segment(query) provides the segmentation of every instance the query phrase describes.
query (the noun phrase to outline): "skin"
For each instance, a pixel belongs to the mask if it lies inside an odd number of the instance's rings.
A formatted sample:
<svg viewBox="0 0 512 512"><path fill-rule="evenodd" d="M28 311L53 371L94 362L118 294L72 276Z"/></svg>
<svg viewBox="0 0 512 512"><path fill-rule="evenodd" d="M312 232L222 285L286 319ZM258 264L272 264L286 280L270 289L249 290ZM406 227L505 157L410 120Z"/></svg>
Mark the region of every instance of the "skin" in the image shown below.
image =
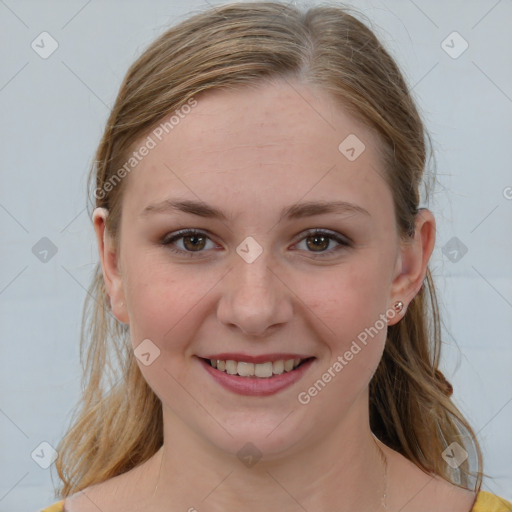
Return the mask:
<svg viewBox="0 0 512 512"><path fill-rule="evenodd" d="M426 474L402 456L374 440L368 424L368 384L380 361L386 338L385 327L305 406L296 400L349 348L353 340L399 300L408 305L421 287L435 240L435 219L426 208L417 216L415 236L406 245L400 239L395 221L392 193L383 180L378 138L365 126L351 117L326 92L295 82L277 81L257 88L210 92L197 98L199 104L147 155L126 179L118 247L105 229L106 211L96 209L94 222L105 281L115 317L129 325L134 349L146 338L159 347L160 355L148 366L139 363L142 374L163 403L165 445L145 464L66 500L67 511L138 510L143 506L156 512L174 510L275 510L283 511L378 510L384 487L385 470L377 445L386 454L388 466L388 510L469 512L475 495ZM317 358L299 382L268 398L237 395L216 384L195 357L220 352L240 352L254 355L288 351ZM299 202L344 200L369 212L329 213L291 220L278 218L282 208ZM229 219L220 220L179 212L141 214L146 207L169 199L197 199L221 209ZM184 228L197 228L209 236L198 251L182 237L169 247L159 243L164 236ZM316 227L349 237L352 245L345 247L333 240L317 249L305 231ZM337 148L349 134L355 134L367 147L358 158L350 162ZM256 465L246 468L235 455L249 441L264 455ZM264 251L249 264L235 250L250 235ZM192 257L171 252L171 247L192 253ZM394 324L402 318L405 310L387 323Z"/></svg>

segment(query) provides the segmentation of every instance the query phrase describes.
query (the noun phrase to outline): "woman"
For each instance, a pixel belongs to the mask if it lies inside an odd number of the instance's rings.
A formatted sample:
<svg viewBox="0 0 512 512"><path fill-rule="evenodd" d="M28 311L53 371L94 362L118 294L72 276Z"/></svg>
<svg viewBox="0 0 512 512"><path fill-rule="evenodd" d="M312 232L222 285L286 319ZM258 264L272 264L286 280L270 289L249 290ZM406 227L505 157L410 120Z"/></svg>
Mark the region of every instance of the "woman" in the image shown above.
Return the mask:
<svg viewBox="0 0 512 512"><path fill-rule="evenodd" d="M275 2L226 5L191 17L159 37L129 69L106 127L91 175L95 200L93 219L101 259L90 292L82 339L87 352L83 401L72 426L59 447L60 502L46 511L86 512L90 511L249 510L451 511L455 512L512 510L510 502L480 490L482 474L480 449L472 429L450 399L452 389L439 370L440 333L436 298L428 264L435 242L435 219L429 210L418 205L427 152L424 127L399 69L371 31L340 7L317 7L304 12Z"/></svg>

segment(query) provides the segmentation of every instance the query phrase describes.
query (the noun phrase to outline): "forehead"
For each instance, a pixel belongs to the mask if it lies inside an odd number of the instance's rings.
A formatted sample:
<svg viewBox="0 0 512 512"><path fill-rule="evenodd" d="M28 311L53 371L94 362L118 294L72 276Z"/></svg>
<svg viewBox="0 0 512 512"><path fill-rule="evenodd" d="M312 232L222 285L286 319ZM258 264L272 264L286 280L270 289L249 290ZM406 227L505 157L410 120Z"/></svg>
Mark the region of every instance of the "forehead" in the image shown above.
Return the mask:
<svg viewBox="0 0 512 512"><path fill-rule="evenodd" d="M265 212L296 202L303 198L310 200L338 198L376 209L375 195L382 195L382 207L390 206L390 193L384 180L378 140L371 130L348 114L340 104L325 91L298 83L283 80L254 87L209 91L198 96L194 108L185 109L170 122L172 114L162 119L162 123L149 134L152 147L129 175L123 207L139 213L150 203L165 200L170 197L202 200L240 216L254 214L264 206ZM139 145L150 141L144 138Z"/></svg>

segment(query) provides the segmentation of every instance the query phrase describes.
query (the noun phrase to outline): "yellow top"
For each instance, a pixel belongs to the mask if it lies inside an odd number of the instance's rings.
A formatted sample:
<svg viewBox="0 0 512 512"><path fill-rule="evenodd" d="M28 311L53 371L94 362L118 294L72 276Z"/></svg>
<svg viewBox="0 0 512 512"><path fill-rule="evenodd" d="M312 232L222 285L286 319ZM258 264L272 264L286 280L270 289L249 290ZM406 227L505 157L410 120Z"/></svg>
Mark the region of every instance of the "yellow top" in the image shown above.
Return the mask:
<svg viewBox="0 0 512 512"><path fill-rule="evenodd" d="M48 507L41 510L41 512L65 512L64 509L64 500L62 500Z"/></svg>
<svg viewBox="0 0 512 512"><path fill-rule="evenodd" d="M512 503L486 491L480 491L477 496L477 498L471 512L512 512ZM46 508L41 510L41 512L65 512L64 507L64 499Z"/></svg>
<svg viewBox="0 0 512 512"><path fill-rule="evenodd" d="M512 503L491 493L484 491L480 491L477 496L477 498L471 512L508 512L512 511Z"/></svg>

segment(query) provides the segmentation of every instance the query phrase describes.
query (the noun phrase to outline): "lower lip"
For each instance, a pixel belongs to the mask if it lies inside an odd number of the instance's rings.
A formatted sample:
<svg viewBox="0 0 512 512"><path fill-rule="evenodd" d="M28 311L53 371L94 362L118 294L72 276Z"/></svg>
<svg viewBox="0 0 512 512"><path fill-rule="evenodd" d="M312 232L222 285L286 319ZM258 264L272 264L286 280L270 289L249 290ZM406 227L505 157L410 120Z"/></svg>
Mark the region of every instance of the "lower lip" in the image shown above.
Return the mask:
<svg viewBox="0 0 512 512"><path fill-rule="evenodd" d="M228 390L238 394L252 396L267 396L272 395L290 386L299 380L313 363L314 359L311 359L302 364L294 370L267 378L253 377L243 377L236 375L232 375L214 368L207 362L199 357L199 360L208 373L222 386Z"/></svg>

